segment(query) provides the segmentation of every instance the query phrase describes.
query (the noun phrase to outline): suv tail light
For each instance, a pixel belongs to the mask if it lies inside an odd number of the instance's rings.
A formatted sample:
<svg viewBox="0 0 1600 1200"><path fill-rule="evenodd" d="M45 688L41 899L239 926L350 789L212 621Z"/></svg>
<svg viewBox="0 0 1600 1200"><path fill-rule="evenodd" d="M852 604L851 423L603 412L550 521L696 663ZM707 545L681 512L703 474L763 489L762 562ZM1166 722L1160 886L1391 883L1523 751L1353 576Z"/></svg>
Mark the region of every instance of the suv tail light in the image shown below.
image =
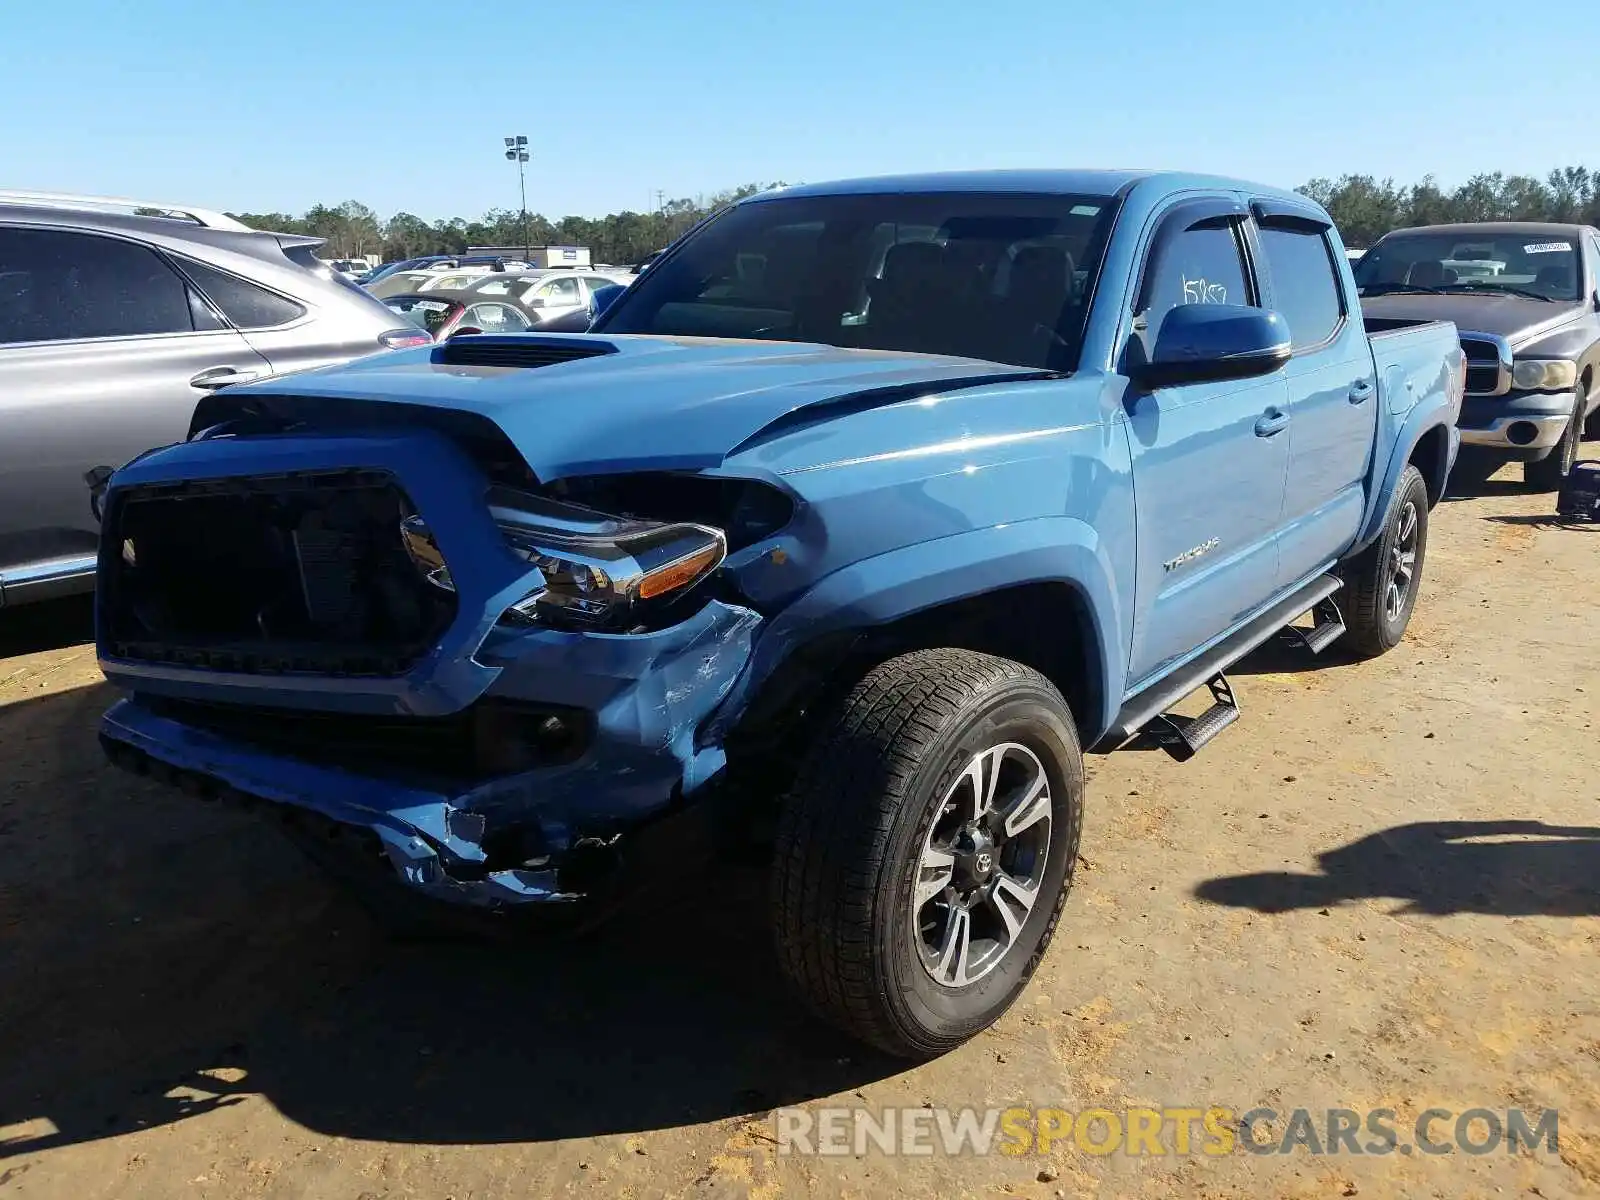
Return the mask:
<svg viewBox="0 0 1600 1200"><path fill-rule="evenodd" d="M423 330L413 328L411 329L393 329L380 334L378 340L383 347L389 349L399 349L429 344L433 341L432 336Z"/></svg>

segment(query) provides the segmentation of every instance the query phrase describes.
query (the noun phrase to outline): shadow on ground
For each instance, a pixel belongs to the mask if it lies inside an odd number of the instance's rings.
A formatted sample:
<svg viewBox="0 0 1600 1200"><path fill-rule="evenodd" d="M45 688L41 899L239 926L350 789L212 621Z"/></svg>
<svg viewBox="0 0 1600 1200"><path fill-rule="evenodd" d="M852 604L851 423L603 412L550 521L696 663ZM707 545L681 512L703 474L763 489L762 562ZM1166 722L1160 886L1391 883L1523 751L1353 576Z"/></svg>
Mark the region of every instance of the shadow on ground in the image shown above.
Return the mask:
<svg viewBox="0 0 1600 1200"><path fill-rule="evenodd" d="M293 1121L329 1134L394 1142L482 1143L543 1140L647 1129L745 1114L845 1090L902 1069L815 1024L783 991L768 945L762 873L745 869L688 880L674 900L575 945L544 942L442 947L389 942L261 819L222 810L100 765L93 720L112 698L101 684L0 708L0 747L28 741L30 767L8 760L0 808L11 851L0 860L0 1124L21 1129L0 1148L3 1157L180 1121L259 1092Z"/></svg>
<svg viewBox="0 0 1600 1200"><path fill-rule="evenodd" d="M1564 520L1552 512L1548 514L1516 515L1487 515L1481 519L1491 522L1519 526L1530 526L1551 529L1557 529L1591 533L1600 532L1600 523L1589 523Z"/></svg>
<svg viewBox="0 0 1600 1200"><path fill-rule="evenodd" d="M31 654L93 641L93 596L78 596L66 599L42 603L0 608L0 658Z"/></svg>
<svg viewBox="0 0 1600 1200"><path fill-rule="evenodd" d="M1517 496L1531 496L1540 494L1520 479L1515 481L1496 479L1482 481L1467 477L1458 477L1453 475L1447 485L1443 503L1486 498Z"/></svg>
<svg viewBox="0 0 1600 1200"><path fill-rule="evenodd" d="M1319 856L1320 875L1275 872L1212 879L1196 888L1197 898L1217 904L1272 913L1323 907L1349 900L1391 898L1405 902L1404 911L1425 914L1478 913L1506 916L1539 915L1573 917L1600 915L1600 827L1550 825L1532 820L1419 822L1383 830Z"/></svg>

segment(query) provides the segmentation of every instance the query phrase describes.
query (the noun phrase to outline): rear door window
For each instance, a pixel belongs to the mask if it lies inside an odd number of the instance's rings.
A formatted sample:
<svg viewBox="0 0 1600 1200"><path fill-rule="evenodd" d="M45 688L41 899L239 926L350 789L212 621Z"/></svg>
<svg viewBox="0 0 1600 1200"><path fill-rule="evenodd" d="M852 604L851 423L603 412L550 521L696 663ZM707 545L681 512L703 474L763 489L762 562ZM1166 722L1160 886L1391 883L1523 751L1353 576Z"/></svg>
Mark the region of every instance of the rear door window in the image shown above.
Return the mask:
<svg viewBox="0 0 1600 1200"><path fill-rule="evenodd" d="M199 288L226 316L233 325L242 330L260 330L288 324L300 318L306 311L303 306L264 288L194 260L179 259L182 269Z"/></svg>
<svg viewBox="0 0 1600 1200"><path fill-rule="evenodd" d="M1322 345L1334 335L1345 315L1341 289L1334 268L1330 247L1324 234L1308 230L1267 226L1258 231L1272 291L1272 305L1287 321L1295 351Z"/></svg>
<svg viewBox="0 0 1600 1200"><path fill-rule="evenodd" d="M0 343L73 340L192 332L197 328L191 290L183 278L153 249L125 240L76 232L10 227L0 229Z"/></svg>
<svg viewBox="0 0 1600 1200"><path fill-rule="evenodd" d="M566 277L554 280L540 288L537 294L545 298L546 304L552 307L575 307L583 303L577 278Z"/></svg>

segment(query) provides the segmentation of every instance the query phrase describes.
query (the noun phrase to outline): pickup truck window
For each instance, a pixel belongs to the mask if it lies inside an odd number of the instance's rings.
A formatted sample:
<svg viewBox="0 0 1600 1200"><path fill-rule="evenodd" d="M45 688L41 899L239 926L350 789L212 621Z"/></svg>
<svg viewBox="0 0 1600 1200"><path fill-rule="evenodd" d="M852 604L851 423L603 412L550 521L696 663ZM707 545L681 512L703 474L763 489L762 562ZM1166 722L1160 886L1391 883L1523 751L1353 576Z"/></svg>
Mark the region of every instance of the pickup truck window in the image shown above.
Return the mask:
<svg viewBox="0 0 1600 1200"><path fill-rule="evenodd" d="M1231 222L1202 225L1182 232L1166 240L1147 267L1140 294L1139 311L1144 314L1150 335L1157 333L1166 314L1174 308L1189 304L1250 304L1251 298L1236 226Z"/></svg>
<svg viewBox="0 0 1600 1200"><path fill-rule="evenodd" d="M1333 335L1344 315L1341 291L1334 273L1333 262L1325 235L1307 230L1268 227L1260 230L1260 239L1272 286L1272 306L1287 320L1294 350L1320 345Z"/></svg>
<svg viewBox="0 0 1600 1200"><path fill-rule="evenodd" d="M812 342L848 347L946 354L1066 372L1075 368L1087 309L1116 207L1108 196L962 193L782 197L740 204L711 221L662 262L652 266L600 321L596 332L714 336Z"/></svg>
<svg viewBox="0 0 1600 1200"><path fill-rule="evenodd" d="M1571 236L1500 232L1467 235L1436 233L1398 234L1381 239L1364 257L1356 269L1356 281L1361 295L1414 291L1506 292L1559 301L1577 300L1581 274L1577 239Z"/></svg>

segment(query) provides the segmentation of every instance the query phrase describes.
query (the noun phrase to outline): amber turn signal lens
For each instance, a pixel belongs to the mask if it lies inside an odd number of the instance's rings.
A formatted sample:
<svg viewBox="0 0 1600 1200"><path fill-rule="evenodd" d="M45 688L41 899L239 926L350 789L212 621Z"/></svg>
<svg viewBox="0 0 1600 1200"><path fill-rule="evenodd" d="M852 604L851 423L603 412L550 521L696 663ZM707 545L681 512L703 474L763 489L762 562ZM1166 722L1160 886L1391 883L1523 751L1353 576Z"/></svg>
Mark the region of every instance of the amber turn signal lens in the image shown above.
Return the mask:
<svg viewBox="0 0 1600 1200"><path fill-rule="evenodd" d="M674 591L691 583L719 562L723 554L722 545L713 543L682 559L659 568L645 575L640 582L638 594L641 599L650 599Z"/></svg>

